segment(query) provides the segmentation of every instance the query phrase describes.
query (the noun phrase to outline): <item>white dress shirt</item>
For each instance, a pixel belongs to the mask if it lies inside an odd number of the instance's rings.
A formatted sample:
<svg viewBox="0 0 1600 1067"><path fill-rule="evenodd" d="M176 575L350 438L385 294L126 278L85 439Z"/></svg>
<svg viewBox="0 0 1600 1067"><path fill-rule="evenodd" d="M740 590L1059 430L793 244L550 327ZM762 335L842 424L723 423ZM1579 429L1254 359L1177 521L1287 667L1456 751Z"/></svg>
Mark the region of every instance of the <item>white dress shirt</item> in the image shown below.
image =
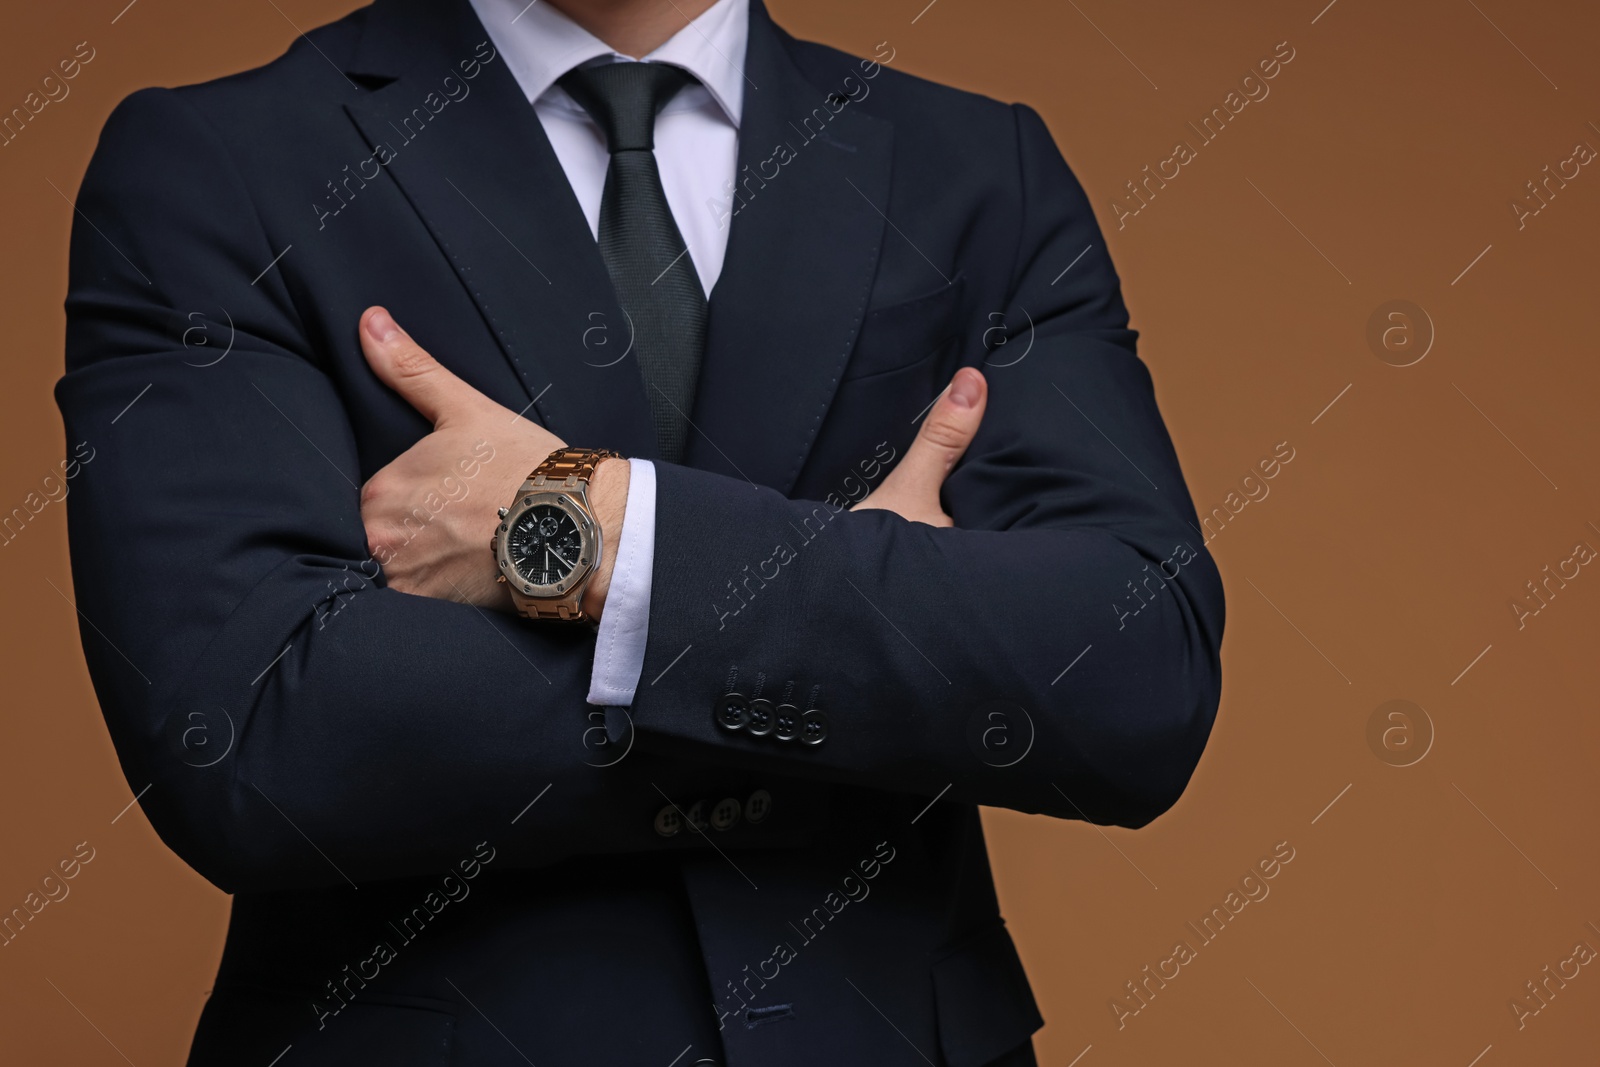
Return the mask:
<svg viewBox="0 0 1600 1067"><path fill-rule="evenodd" d="M721 270L726 249L729 191L736 175L738 130L744 95L744 64L748 35L748 0L720 0L646 57L628 57L619 53L542 0L470 0L492 41L533 106L596 239L605 177L610 159L603 132L556 81L571 69L589 62L641 59L680 66L699 80L681 91L658 115L655 128L655 154L666 198L708 296ZM656 499L654 466L648 460L632 459L627 504L606 605L598 631L588 703L623 707L633 702L643 669L652 585Z"/></svg>

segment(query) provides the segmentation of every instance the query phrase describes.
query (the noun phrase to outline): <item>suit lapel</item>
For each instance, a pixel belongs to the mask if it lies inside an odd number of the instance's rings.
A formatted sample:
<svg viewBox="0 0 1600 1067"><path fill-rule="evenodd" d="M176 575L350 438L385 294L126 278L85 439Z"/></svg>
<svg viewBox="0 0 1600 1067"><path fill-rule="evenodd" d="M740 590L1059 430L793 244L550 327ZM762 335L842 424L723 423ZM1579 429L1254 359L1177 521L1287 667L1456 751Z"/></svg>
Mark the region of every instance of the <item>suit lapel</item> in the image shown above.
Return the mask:
<svg viewBox="0 0 1600 1067"><path fill-rule="evenodd" d="M886 227L893 127L829 96L845 86L815 86L789 57L787 35L772 22L759 0L752 0L734 215L723 268L711 297L707 350L698 385L686 463L790 492L810 451L860 327Z"/></svg>
<svg viewBox="0 0 1600 1067"><path fill-rule="evenodd" d="M475 52L488 37L466 0L378 0L349 68L354 75L394 80L345 107L371 148L388 145L392 154L385 166L449 259L524 386L542 424L576 445L615 448L631 456L654 457L655 443L644 386L628 344L629 329L585 218L532 106L528 102L502 56L483 62L493 46ZM455 101L445 97L446 75L471 90ZM468 81L459 63L477 60L479 75Z"/></svg>
<svg viewBox="0 0 1600 1067"><path fill-rule="evenodd" d="M649 404L630 344L631 333L588 225L539 120L502 57L483 63L477 50L488 37L466 0L376 0L347 71L362 80L386 83L345 108L371 148L388 145L392 154L385 166L459 274L546 427L571 442L646 458L657 456ZM892 126L830 96L845 86L816 86L790 58L787 35L773 23L759 0L751 0L746 91L739 141L738 192L724 265L710 300L708 336L684 463L790 491L811 449L863 319L885 229L892 151ZM447 74L471 91L440 107ZM482 71L468 82L458 64L477 58Z"/></svg>

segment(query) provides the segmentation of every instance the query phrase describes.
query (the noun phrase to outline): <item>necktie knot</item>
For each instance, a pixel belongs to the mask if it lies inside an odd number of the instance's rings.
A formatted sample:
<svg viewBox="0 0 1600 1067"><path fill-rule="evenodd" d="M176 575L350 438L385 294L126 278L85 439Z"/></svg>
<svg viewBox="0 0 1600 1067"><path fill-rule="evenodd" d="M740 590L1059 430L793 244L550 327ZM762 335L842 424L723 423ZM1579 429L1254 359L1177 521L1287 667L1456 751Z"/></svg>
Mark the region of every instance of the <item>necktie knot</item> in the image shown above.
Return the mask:
<svg viewBox="0 0 1600 1067"><path fill-rule="evenodd" d="M654 62L613 62L572 69L557 82L590 114L607 138L608 151L613 154L624 151L653 149L655 116L679 91L696 80L682 68Z"/></svg>

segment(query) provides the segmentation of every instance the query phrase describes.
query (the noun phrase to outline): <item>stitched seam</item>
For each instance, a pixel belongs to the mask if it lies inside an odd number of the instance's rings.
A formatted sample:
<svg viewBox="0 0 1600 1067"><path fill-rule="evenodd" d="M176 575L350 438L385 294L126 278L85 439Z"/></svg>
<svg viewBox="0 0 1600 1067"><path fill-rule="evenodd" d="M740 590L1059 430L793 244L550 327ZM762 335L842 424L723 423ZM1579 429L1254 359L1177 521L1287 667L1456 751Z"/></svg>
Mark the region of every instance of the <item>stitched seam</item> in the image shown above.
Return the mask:
<svg viewBox="0 0 1600 1067"><path fill-rule="evenodd" d="M545 427L556 433L551 410L543 401L543 395L536 400L528 373L517 350L517 345L506 335L486 298L474 284L468 283L465 276L472 269L458 258L442 235L435 233L432 227L423 222L424 227L434 236L437 243L449 260L458 277L471 296L485 322L492 330L511 360L535 410L540 414Z"/></svg>
<svg viewBox="0 0 1600 1067"><path fill-rule="evenodd" d="M499 323L486 298L468 278L471 268L458 257L440 231L428 221L415 199L398 180L390 175L390 180L403 201L410 206L419 223L446 257L458 279L473 301L485 323L492 331L513 365L530 401L534 401L535 394L526 369L514 343L509 339ZM345 105L346 115L355 127L359 138L370 147L377 148L361 125L359 118L349 109L361 101ZM551 410L545 403L535 402L531 405L541 416L544 427L556 433Z"/></svg>

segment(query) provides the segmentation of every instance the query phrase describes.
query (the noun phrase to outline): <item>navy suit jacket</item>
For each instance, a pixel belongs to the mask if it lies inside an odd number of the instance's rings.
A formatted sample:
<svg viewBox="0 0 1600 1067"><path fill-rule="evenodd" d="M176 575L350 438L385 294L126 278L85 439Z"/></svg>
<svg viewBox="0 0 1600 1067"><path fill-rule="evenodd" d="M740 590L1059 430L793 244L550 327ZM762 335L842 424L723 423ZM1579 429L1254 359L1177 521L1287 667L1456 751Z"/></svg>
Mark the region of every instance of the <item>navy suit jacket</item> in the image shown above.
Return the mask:
<svg viewBox="0 0 1600 1067"><path fill-rule="evenodd" d="M235 901L220 973L201 1018L191 1063L350 1064L658 1063L707 1056L732 1065L982 1065L1025 1043L1041 1021L996 902L976 805L1138 828L1172 805L1190 779L1218 708L1224 601L1091 207L1038 115L789 37L752 3L739 176L686 458L658 465L658 512L647 655L635 705L605 714L586 705L594 635L390 590L367 553L358 489L430 427L367 369L355 329L362 309L381 302L458 376L572 443L654 457L649 405L600 253L535 114L464 0L383 0L306 36L269 66L198 86L135 92L110 116L79 193L71 247L66 372L56 389L70 444L91 446L68 501L74 578L87 663L128 782L164 842ZM981 431L943 490L953 530L847 509L907 450L923 413L960 365L981 366L992 389ZM442 510L489 464L530 467L538 456L477 455L439 489Z"/></svg>

